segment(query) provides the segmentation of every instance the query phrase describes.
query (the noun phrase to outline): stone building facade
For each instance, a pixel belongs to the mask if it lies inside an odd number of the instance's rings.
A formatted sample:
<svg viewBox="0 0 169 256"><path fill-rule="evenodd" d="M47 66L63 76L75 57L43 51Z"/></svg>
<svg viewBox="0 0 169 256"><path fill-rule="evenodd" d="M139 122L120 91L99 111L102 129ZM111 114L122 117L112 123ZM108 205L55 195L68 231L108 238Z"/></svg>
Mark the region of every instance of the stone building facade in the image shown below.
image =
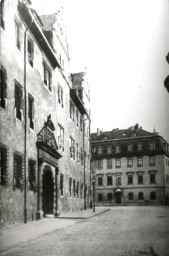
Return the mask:
<svg viewBox="0 0 169 256"><path fill-rule="evenodd" d="M93 184L95 181L95 200L97 205L115 205L122 204L124 205L161 204L169 203L169 145L163 138L156 133L151 133L144 130L136 124L135 126L123 130L115 129L111 131L105 132L98 131L91 134L91 150L92 154L91 159L91 170L93 177Z"/></svg>
<svg viewBox="0 0 169 256"><path fill-rule="evenodd" d="M31 220L38 219L49 214L57 216L65 211L71 211L88 207L90 200L90 157L89 153L90 147L89 143L90 125L90 97L88 87L88 82L85 72L74 74L69 73L70 62L66 32L62 17L62 10L58 10L55 14L41 17L31 7L31 1L1 0L0 44L0 69L1 75L0 86L0 168L0 195L0 214L4 225Z"/></svg>

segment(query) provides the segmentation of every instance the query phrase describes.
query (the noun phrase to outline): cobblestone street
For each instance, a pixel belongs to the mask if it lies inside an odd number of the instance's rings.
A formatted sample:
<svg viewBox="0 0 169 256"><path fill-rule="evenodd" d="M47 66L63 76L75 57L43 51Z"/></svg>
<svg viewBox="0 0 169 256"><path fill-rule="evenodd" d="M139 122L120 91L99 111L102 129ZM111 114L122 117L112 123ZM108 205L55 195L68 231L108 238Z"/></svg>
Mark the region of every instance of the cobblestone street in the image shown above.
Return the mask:
<svg viewBox="0 0 169 256"><path fill-rule="evenodd" d="M137 256L151 255L151 248L155 241L162 237L169 235L169 208L161 206L155 207L144 207L114 207L109 209L111 210L97 216L84 220L80 220L72 226L55 231L41 237L29 243L27 243L4 252L2 255L21 256L42 255L71 256L126 256L130 255Z"/></svg>

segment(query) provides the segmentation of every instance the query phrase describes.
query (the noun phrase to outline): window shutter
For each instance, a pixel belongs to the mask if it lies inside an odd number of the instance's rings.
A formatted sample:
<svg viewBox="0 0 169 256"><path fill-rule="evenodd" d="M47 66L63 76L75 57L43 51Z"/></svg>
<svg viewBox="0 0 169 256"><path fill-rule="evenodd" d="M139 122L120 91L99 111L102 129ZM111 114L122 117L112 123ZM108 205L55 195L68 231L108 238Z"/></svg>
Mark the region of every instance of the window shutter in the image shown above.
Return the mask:
<svg viewBox="0 0 169 256"><path fill-rule="evenodd" d="M1 98L2 96L3 98L3 86L4 74L2 68L0 70L0 100Z"/></svg>

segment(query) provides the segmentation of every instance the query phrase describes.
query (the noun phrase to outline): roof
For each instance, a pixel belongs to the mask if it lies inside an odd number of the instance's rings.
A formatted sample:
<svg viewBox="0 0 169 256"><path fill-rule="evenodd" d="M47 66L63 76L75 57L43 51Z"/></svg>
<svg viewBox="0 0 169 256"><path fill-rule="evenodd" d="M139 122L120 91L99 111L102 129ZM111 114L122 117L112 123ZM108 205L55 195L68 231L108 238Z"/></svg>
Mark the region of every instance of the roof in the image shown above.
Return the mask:
<svg viewBox="0 0 169 256"><path fill-rule="evenodd" d="M100 136L97 135L97 133L92 133L91 136L91 141L98 141L106 139L107 140L114 140L121 139L134 138L138 137L153 136L156 134L152 133L151 133L142 129L136 129L133 127L126 129L113 129L112 131L100 132Z"/></svg>

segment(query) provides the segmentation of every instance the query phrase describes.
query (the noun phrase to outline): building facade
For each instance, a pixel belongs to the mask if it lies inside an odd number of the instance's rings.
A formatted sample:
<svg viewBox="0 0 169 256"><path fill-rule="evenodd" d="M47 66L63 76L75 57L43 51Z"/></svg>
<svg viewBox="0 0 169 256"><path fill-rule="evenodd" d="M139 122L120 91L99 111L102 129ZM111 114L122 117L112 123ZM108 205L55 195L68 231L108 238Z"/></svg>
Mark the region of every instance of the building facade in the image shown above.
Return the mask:
<svg viewBox="0 0 169 256"><path fill-rule="evenodd" d="M66 32L62 17L62 10L58 10L55 14L39 17L36 11L31 9L31 1L1 0L1 16L0 31L1 35L0 62L0 70L1 74L0 87L0 183L0 210L1 220L6 224L38 219L49 214L56 216L66 211L71 211L88 207L90 199L90 157L89 153L90 147L89 141L90 127L90 97L88 87L88 82L85 72L70 75L69 68L70 62Z"/></svg>
<svg viewBox="0 0 169 256"><path fill-rule="evenodd" d="M115 129L111 131L105 132L98 131L91 134L91 150L92 154L91 159L91 170L93 178L92 183L95 183L95 201L97 205L118 205L120 204L125 205L164 204L169 202L169 145L163 138L156 133L151 133L144 130L136 124L135 126L123 130Z"/></svg>

